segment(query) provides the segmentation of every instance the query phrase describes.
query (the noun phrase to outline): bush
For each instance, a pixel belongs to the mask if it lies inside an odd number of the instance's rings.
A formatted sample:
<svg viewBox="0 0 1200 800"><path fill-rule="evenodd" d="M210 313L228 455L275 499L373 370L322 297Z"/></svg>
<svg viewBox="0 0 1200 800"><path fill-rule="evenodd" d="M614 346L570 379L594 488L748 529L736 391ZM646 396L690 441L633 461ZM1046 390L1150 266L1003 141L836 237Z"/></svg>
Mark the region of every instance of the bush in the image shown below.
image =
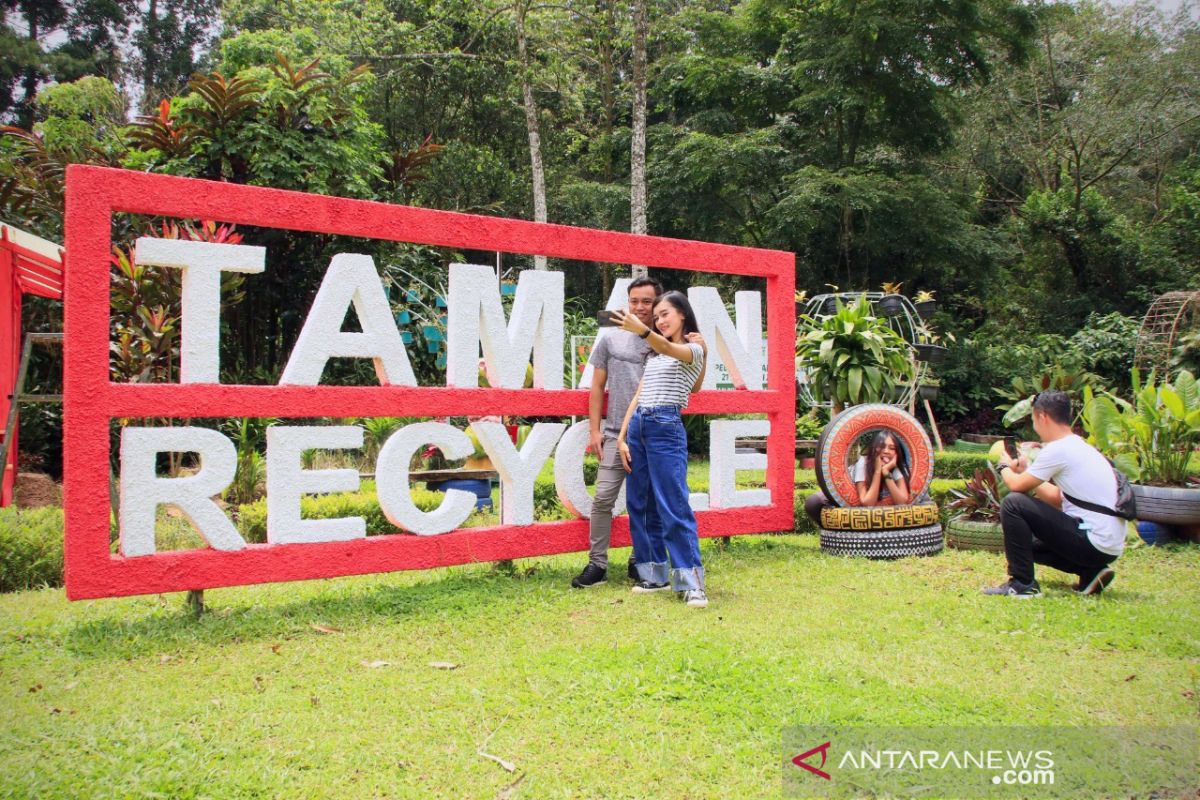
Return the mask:
<svg viewBox="0 0 1200 800"><path fill-rule="evenodd" d="M966 478L973 476L976 469L986 467L991 461L987 450L977 452L957 452L951 451L935 454L934 477L943 479Z"/></svg>
<svg viewBox="0 0 1200 800"><path fill-rule="evenodd" d="M389 534L403 532L388 521L379 505L373 481L364 481L360 492L301 497L302 517L308 519L324 519L359 516L365 519L368 534ZM247 542L262 543L266 541L267 506L266 499L238 506L237 521L238 527ZM442 503L444 496L441 492L413 488L411 492L414 503L421 511L432 511Z"/></svg>
<svg viewBox="0 0 1200 800"><path fill-rule="evenodd" d="M0 592L9 592L46 586L57 587L63 585L63 515L61 508L51 507L22 510L11 508L0 508Z"/></svg>

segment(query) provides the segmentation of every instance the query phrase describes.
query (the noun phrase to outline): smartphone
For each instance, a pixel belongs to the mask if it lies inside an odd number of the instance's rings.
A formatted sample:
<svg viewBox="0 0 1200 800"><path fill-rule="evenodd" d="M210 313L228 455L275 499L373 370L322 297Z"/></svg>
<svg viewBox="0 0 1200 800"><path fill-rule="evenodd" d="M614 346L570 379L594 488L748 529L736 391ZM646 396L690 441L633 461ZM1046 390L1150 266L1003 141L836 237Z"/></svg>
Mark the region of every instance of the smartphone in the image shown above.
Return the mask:
<svg viewBox="0 0 1200 800"><path fill-rule="evenodd" d="M615 327L616 323L613 319L613 311L607 310L602 310L597 313L596 317L599 327Z"/></svg>
<svg viewBox="0 0 1200 800"><path fill-rule="evenodd" d="M1020 458L1020 453L1016 441L1014 437L1004 437L1004 448L1009 457L1014 461Z"/></svg>

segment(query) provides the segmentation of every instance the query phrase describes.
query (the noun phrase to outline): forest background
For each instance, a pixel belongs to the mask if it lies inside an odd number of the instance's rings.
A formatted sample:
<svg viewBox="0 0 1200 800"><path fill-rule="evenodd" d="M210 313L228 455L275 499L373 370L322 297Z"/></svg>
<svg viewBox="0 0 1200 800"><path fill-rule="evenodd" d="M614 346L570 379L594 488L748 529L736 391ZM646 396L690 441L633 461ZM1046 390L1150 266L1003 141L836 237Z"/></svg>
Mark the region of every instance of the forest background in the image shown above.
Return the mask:
<svg viewBox="0 0 1200 800"><path fill-rule="evenodd" d="M953 346L934 377L942 387L935 406L947 434L994 429L1013 382L1087 375L1116 388L1125 387L1141 315L1160 292L1200 287L1200 22L1196 7L995 0L749 0L742 2L463 0L5 0L0 6L0 115L9 124L0 140L0 218L60 242L65 164L87 163L485 214L788 250L797 254L797 287L808 292L877 289L884 281L903 281L904 292L934 291L940 304L934 325ZM496 256L249 228L172 234L229 237L268 246L268 273L230 288L223 317L222 381L256 383L276 380L332 254L350 249L374 255L401 314L409 288L436 283L451 259L494 263ZM132 380L168 378L178 359L178 295L170 277L139 271L120 249L114 255L114 303L127 302L136 324L114 332L113 374ZM552 263L568 272L569 333L588 334L621 266ZM58 473L60 420L55 406L23 410L22 449L28 465ZM61 330L60 308L36 301L27 307L26 329ZM347 362L327 374L327 382L372 382L371 366ZM123 218L113 231L125 245L152 221ZM415 358L422 384L438 371L434 347ZM1184 342L1183 360L1198 358L1200 341ZM506 256L508 275L534 259ZM149 374L122 368L132 362L161 365ZM662 270L669 286L687 276ZM713 278L730 291L739 279Z"/></svg>

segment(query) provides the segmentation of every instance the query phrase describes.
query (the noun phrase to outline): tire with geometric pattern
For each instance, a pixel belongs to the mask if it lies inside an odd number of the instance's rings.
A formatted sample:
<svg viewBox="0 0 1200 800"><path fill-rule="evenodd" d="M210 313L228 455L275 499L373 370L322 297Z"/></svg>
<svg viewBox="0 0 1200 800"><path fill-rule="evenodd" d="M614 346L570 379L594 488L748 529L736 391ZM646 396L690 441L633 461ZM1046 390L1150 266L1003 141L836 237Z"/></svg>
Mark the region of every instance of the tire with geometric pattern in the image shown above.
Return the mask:
<svg viewBox="0 0 1200 800"><path fill-rule="evenodd" d="M915 498L928 489L933 477L933 451L928 435L918 420L900 408L885 404L867 404L851 407L834 417L822 432L818 440L816 455L816 475L820 488L837 507L857 507L861 505L849 462L858 440L872 430L887 430L895 436L907 460L910 491Z"/></svg>
<svg viewBox="0 0 1200 800"><path fill-rule="evenodd" d="M830 531L876 531L901 530L932 526L940 522L938 506L934 503L923 503L910 505L859 507L842 507L826 506L821 509L820 527Z"/></svg>
<svg viewBox="0 0 1200 800"><path fill-rule="evenodd" d="M861 557L873 559L892 559L906 557L932 555L943 550L943 534L941 524L906 530L864 532L820 530L820 544L822 552L832 555Z"/></svg>

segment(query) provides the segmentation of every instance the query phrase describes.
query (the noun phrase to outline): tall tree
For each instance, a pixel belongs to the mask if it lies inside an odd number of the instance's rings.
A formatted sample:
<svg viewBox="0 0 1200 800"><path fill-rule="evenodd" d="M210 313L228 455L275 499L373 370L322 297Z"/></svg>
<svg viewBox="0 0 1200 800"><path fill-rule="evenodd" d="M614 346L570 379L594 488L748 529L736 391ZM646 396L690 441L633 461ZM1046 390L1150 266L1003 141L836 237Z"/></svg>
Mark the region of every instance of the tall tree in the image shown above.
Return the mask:
<svg viewBox="0 0 1200 800"><path fill-rule="evenodd" d="M133 37L135 48L132 71L141 93L140 107L144 113L150 113L162 99L179 92L198 68L203 53L213 36L213 29L220 7L219 0L137 0Z"/></svg>
<svg viewBox="0 0 1200 800"><path fill-rule="evenodd" d="M543 223L547 222L546 189L538 108L533 87L533 72L529 49L527 27L528 14L532 5L529 0L517 0L513 7L516 32L520 81L525 117L530 159L533 199L534 221ZM538 254L535 258L535 268L541 270L547 269L547 258Z"/></svg>
<svg viewBox="0 0 1200 800"><path fill-rule="evenodd" d="M646 151L647 99L647 42L649 27L647 0L634 0L633 77L633 88L631 154L631 231L636 234L647 234L647 227ZM647 275L646 266L634 265L632 271L635 278Z"/></svg>

